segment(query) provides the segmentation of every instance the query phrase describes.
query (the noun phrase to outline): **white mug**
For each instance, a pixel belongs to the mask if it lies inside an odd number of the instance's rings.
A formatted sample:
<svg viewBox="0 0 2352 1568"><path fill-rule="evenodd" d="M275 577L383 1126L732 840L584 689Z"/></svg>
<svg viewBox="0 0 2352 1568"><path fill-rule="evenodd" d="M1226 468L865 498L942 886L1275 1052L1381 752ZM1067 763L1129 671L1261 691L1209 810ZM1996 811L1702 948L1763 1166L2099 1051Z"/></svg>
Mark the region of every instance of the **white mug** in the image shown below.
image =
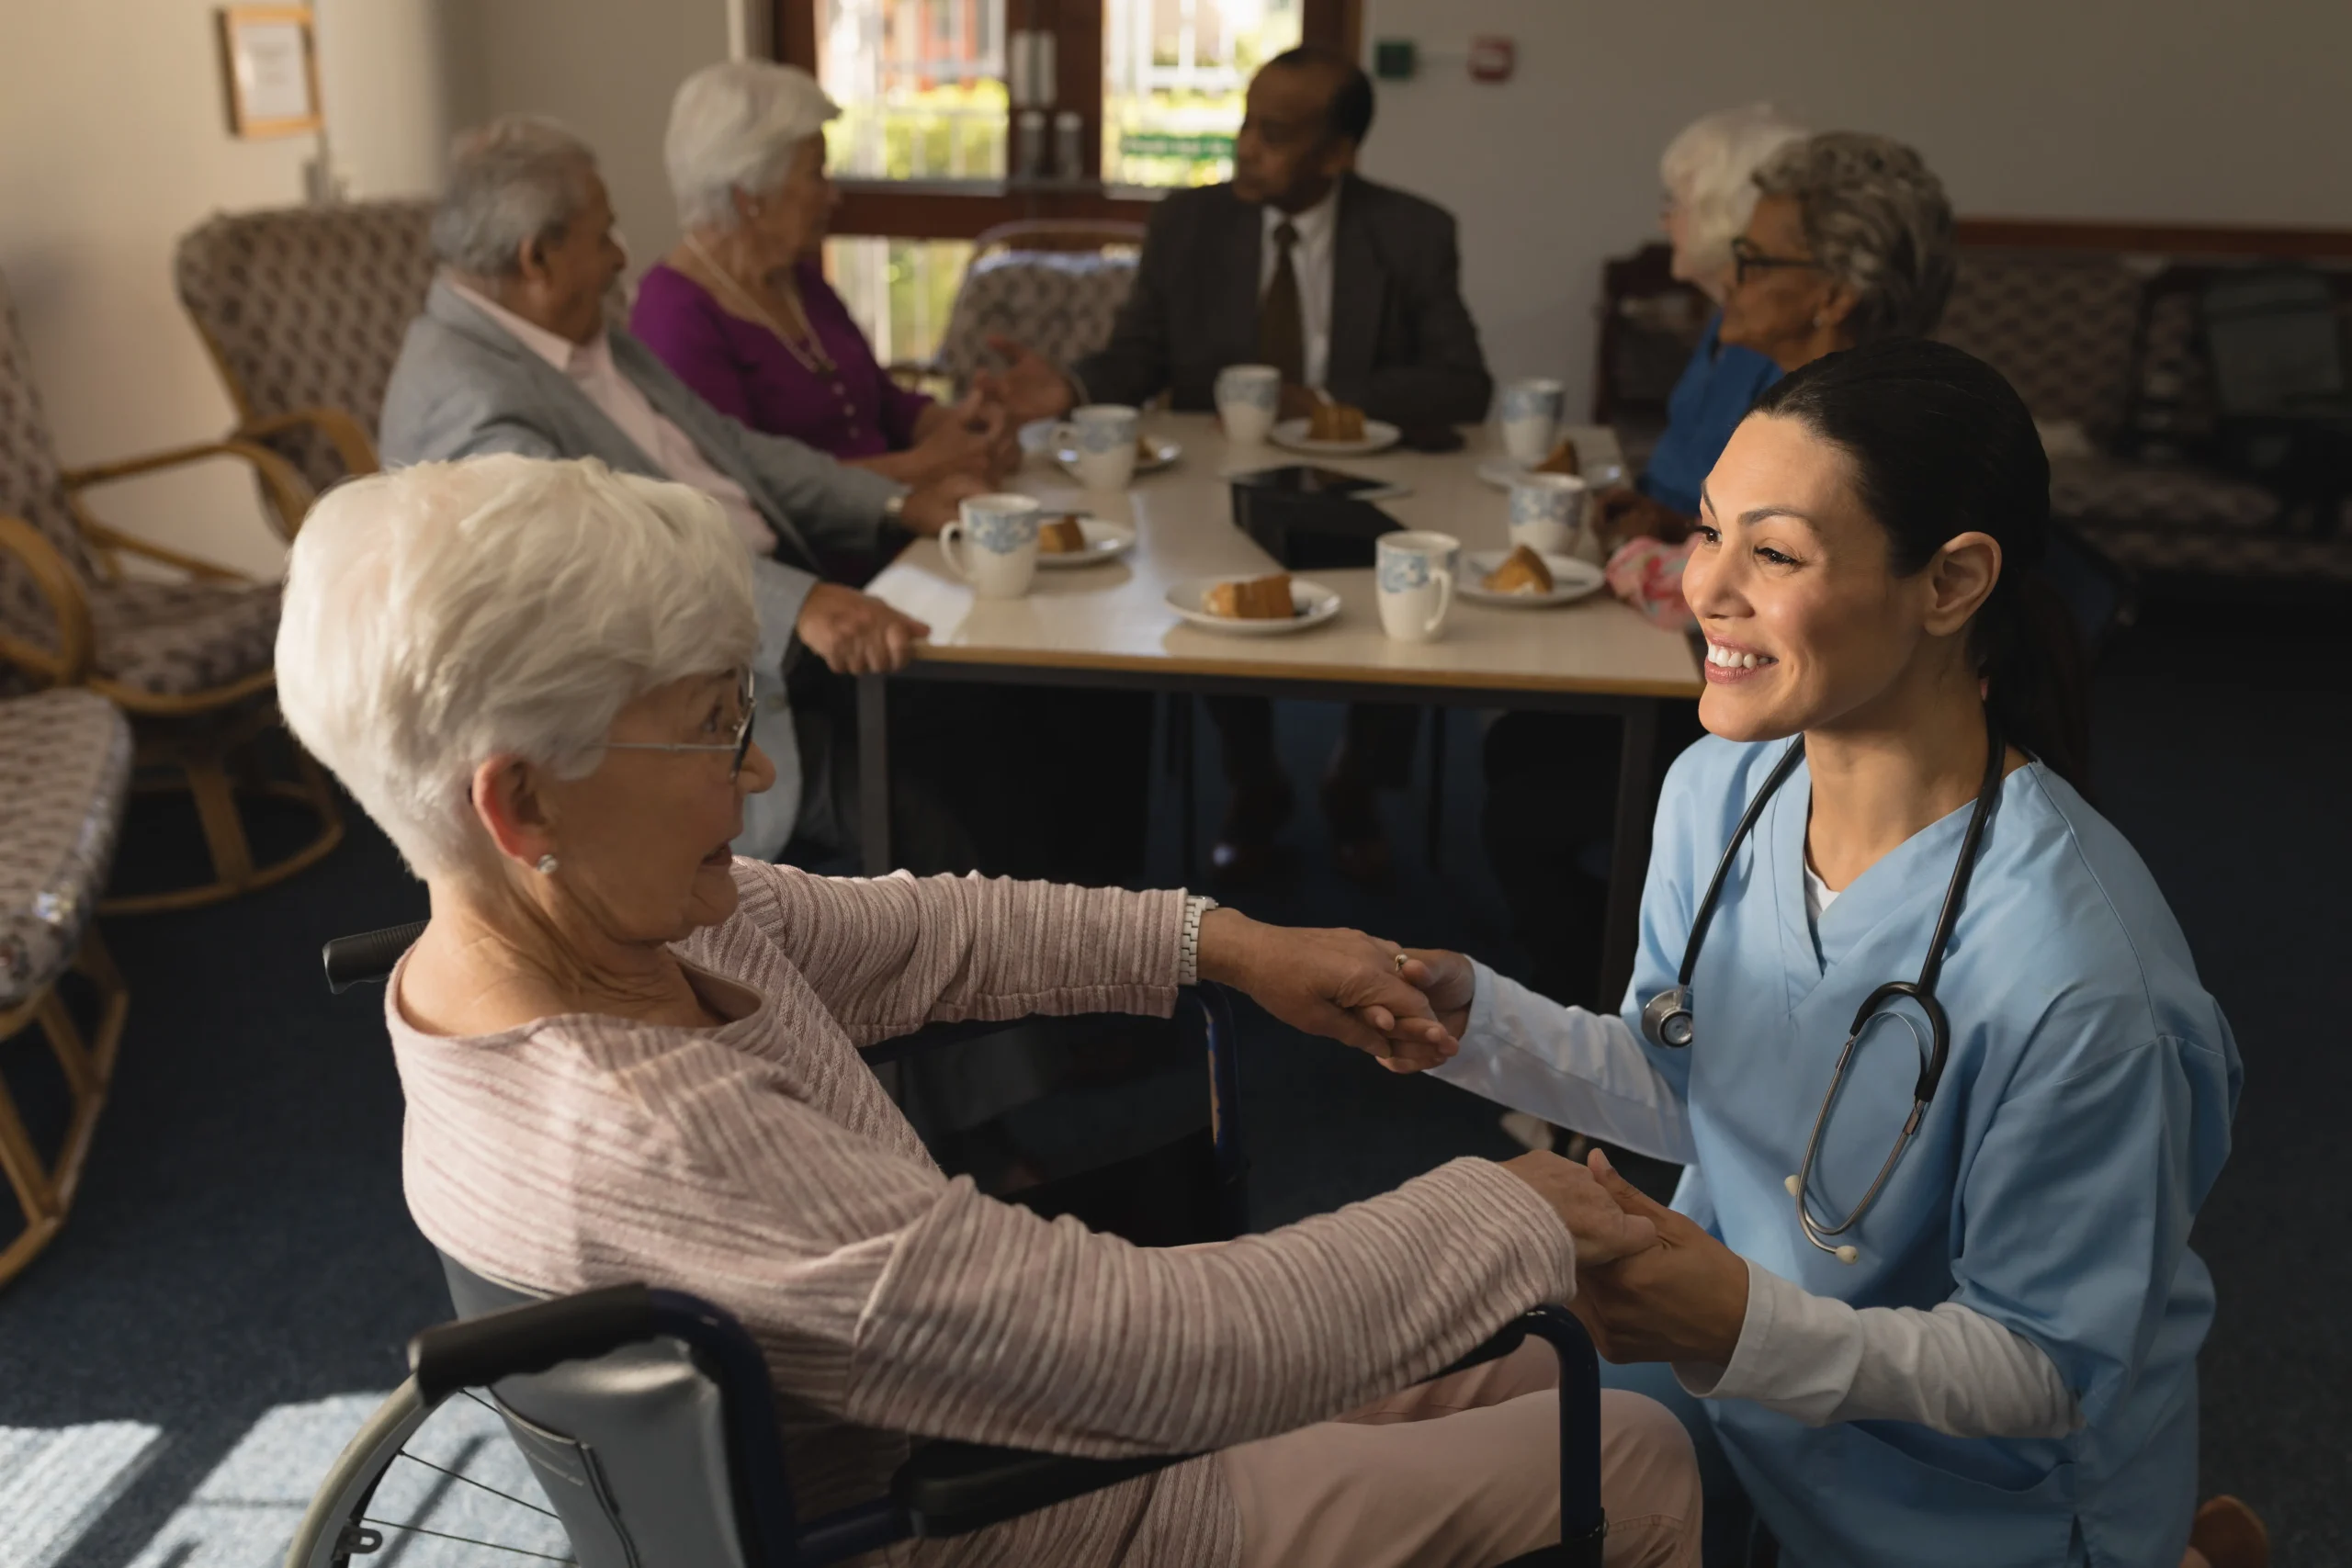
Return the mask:
<svg viewBox="0 0 2352 1568"><path fill-rule="evenodd" d="M1502 389L1499 426L1508 456L1523 468L1532 468L1547 458L1556 446L1565 404L1565 388L1560 381L1544 377L1514 380Z"/></svg>
<svg viewBox="0 0 2352 1568"><path fill-rule="evenodd" d="M1277 367L1261 365L1234 365L1220 370L1215 383L1215 402L1227 439L1239 444L1263 444L1275 422L1279 406L1281 377Z"/></svg>
<svg viewBox="0 0 2352 1568"><path fill-rule="evenodd" d="M1077 408L1054 432L1057 450L1075 452L1073 467L1081 485L1091 491L1122 491L1128 486L1136 460L1138 411L1130 405L1093 404Z"/></svg>
<svg viewBox="0 0 2352 1568"><path fill-rule="evenodd" d="M1034 578L1038 553L1040 502L1029 496L1009 493L992 493L964 499L959 505L960 519L948 523L939 536L940 547L951 569L971 584L977 597L1012 600L1027 594Z"/></svg>
<svg viewBox="0 0 2352 1568"><path fill-rule="evenodd" d="M1515 478L1510 491L1510 537L1513 546L1524 545L1542 555L1566 556L1578 554L1588 492L1585 481L1577 476L1530 472Z"/></svg>
<svg viewBox="0 0 2352 1568"><path fill-rule="evenodd" d="M1377 588L1380 615L1385 634L1394 640L1426 643L1439 637L1450 607L1461 542L1453 536L1436 532L1405 531L1381 535L1376 541Z"/></svg>

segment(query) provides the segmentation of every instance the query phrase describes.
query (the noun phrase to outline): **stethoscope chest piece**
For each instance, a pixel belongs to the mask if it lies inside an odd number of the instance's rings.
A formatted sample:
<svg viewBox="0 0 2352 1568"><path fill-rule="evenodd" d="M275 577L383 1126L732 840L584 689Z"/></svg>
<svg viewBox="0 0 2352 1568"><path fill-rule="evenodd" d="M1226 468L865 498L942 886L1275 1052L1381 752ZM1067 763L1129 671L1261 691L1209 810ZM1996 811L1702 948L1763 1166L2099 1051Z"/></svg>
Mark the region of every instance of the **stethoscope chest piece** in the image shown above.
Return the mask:
<svg viewBox="0 0 2352 1568"><path fill-rule="evenodd" d="M1689 1047L1695 1037L1690 993L1687 986L1679 985L1657 993L1649 998L1643 1010L1642 1021L1644 1034L1654 1043L1662 1047L1680 1049Z"/></svg>

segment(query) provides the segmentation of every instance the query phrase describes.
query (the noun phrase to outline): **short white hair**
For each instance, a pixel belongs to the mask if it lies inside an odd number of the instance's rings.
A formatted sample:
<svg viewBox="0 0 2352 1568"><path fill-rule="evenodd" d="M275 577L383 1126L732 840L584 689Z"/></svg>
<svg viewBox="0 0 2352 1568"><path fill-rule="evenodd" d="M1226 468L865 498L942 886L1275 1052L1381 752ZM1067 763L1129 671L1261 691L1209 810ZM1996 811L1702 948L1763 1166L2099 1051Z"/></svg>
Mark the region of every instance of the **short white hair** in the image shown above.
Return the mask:
<svg viewBox="0 0 2352 1568"><path fill-rule="evenodd" d="M689 75L675 94L664 142L664 163L683 227L731 230L741 220L732 197L737 191L757 197L776 189L788 175L800 145L842 112L809 73L798 67L744 59L712 65Z"/></svg>
<svg viewBox="0 0 2352 1568"><path fill-rule="evenodd" d="M461 274L489 279L519 272L521 248L533 241L558 242L589 198L589 179L597 170L594 152L585 142L555 120L535 116L510 114L463 132L454 141L446 188L430 224L430 242L436 258Z"/></svg>
<svg viewBox="0 0 2352 1568"><path fill-rule="evenodd" d="M1668 145L1660 160L1660 176L1668 196L1684 212L1684 261L1703 276L1731 268L1730 243L1745 231L1759 194L1753 176L1776 151L1810 134L1770 104L1759 102L1710 113L1689 124Z"/></svg>
<svg viewBox="0 0 2352 1568"><path fill-rule="evenodd" d="M468 804L472 773L487 758L514 754L571 778L594 772L613 721L627 703L671 681L749 665L758 639L748 557L718 504L687 486L616 473L596 460L554 461L499 455L418 465L341 484L314 506L291 546L276 652L279 705L295 737L332 770L422 877L469 877L494 853Z"/></svg>

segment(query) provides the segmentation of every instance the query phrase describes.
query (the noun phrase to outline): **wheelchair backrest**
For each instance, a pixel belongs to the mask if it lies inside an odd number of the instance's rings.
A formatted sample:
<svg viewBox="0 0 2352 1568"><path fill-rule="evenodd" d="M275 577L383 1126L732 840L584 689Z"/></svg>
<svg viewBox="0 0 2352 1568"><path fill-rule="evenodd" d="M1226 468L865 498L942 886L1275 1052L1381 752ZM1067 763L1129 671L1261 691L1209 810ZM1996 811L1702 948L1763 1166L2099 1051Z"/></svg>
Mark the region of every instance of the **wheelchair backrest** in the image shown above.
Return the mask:
<svg viewBox="0 0 2352 1568"><path fill-rule="evenodd" d="M493 1391L508 1427L569 1533L581 1568L751 1568L738 1522L721 1389L678 1340L665 1338L496 1383ZM443 1254L442 1263L458 1316L470 1317L541 1299L481 1277Z"/></svg>

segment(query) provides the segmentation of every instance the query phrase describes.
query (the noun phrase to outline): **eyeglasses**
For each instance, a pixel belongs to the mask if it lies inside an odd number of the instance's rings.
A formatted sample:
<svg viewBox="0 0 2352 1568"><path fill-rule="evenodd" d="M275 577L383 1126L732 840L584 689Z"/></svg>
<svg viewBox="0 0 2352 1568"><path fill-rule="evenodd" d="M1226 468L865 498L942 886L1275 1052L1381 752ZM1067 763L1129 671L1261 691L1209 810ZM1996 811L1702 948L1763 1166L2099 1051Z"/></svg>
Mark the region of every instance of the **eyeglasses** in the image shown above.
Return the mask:
<svg viewBox="0 0 2352 1568"><path fill-rule="evenodd" d="M741 713L734 739L725 743L691 743L605 742L605 750L627 750L668 752L731 752L730 782L740 776L752 739L756 709L754 679L748 670L741 676L739 693Z"/></svg>
<svg viewBox="0 0 2352 1568"><path fill-rule="evenodd" d="M1763 253L1743 236L1733 239L1729 247L1734 262L1734 284L1745 284L1750 272L1781 268L1802 268L1819 269L1821 265L1815 258L1775 256Z"/></svg>

